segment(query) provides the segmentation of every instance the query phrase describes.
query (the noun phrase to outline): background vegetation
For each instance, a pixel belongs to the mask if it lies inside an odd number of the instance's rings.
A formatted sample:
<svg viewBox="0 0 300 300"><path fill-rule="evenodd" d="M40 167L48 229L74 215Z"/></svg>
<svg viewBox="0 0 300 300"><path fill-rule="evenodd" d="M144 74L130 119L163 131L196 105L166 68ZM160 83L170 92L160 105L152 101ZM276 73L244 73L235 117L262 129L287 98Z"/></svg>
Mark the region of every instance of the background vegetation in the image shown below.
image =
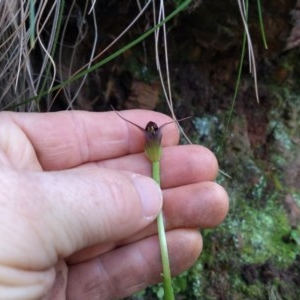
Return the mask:
<svg viewBox="0 0 300 300"><path fill-rule="evenodd" d="M245 59L238 96L235 103L232 102L237 76L244 32L237 1L204 0L191 2L189 6L168 22L168 54L170 61L170 73L173 95L173 109L178 118L192 116L191 122L184 129L193 142L206 145L216 153L222 170L229 174L230 178L220 174L218 181L228 189L231 201L229 215L223 224L216 229L203 230L204 244L203 253L193 268L174 280L178 299L298 299L300 294L300 162L299 147L300 103L299 90L300 65L298 44L297 13L300 6L297 0L273 1L262 1L261 6L269 50L264 49L259 22L257 1L249 1L249 25L256 61L260 102L256 102L253 79L249 74L249 59ZM0 71L1 109L49 111L68 109L80 109L97 111L110 109L111 103L116 109L147 108L170 113L163 97L155 64L154 40L152 35L123 52L113 60L72 82L61 85L86 64L85 70L137 39L153 26L153 11L150 7L121 39L116 38L132 22L145 4L138 1L58 1L35 3L33 18L30 22L31 9L30 2L22 8L14 1L0 1L0 9L3 13L1 21ZM135 295L131 299L154 299L162 297L162 286L155 286ZM167 15L185 1L166 1ZM102 54L103 50L111 43L115 44ZM163 50L157 54L163 62ZM31 28L33 23L36 29L34 37ZM55 91L50 88L59 85Z"/></svg>

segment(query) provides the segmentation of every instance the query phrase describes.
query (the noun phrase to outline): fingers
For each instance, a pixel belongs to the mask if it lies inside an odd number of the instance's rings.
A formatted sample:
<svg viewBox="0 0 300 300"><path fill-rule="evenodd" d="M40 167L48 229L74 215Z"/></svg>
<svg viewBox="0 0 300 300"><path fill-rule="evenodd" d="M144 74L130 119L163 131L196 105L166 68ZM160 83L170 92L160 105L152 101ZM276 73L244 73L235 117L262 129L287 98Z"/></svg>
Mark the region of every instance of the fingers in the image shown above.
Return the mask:
<svg viewBox="0 0 300 300"><path fill-rule="evenodd" d="M123 120L114 112L96 113L77 111L62 112L42 114L25 113L9 114L11 120L21 127L25 134L31 142L44 169L51 170L64 169L73 167L89 161L95 161L112 158L143 151L144 139L143 133L133 125ZM144 128L150 120L156 122L159 126L171 120L168 116L153 111L135 110L119 112L123 117L131 121ZM177 128L174 124L170 124L163 129L163 145L173 145L177 143L179 136Z"/></svg>
<svg viewBox="0 0 300 300"><path fill-rule="evenodd" d="M161 272L162 274L159 245L157 237L155 236L120 248L84 263L70 266L67 290L67 298L74 299L99 299L99 294L103 300L109 299L122 298L130 295L144 288L149 285L162 281ZM172 275L177 275L190 267L195 262L199 255L202 248L202 240L200 234L195 230L185 229L171 231L167 233L167 238ZM82 283L79 286L78 282Z"/></svg>
<svg viewBox="0 0 300 300"><path fill-rule="evenodd" d="M164 202L163 207L165 226L167 231L173 230L179 228L211 228L220 224L224 219L228 211L229 205L229 200L226 192L219 184L212 182L202 182L200 183L188 185L177 188L168 189L163 192ZM120 242L119 245L124 245L150 236L157 233L157 228L156 223L152 223L140 232ZM104 249L98 248L98 255ZM96 255L96 248L95 250L93 254Z"/></svg>
<svg viewBox="0 0 300 300"><path fill-rule="evenodd" d="M164 204L163 205L164 219L166 230L169 231L181 228L209 228L214 227L221 223L225 217L227 213L229 205L229 200L226 192L219 184L212 182L201 182L194 184L188 185L177 188L168 189L163 191ZM128 244L151 236L157 233L157 227L156 222L153 222L144 229L133 235L118 242L94 245L94 246L79 252L73 255L68 260L69 262L76 263L87 260L109 251L119 246Z"/></svg>
<svg viewBox="0 0 300 300"><path fill-rule="evenodd" d="M1 245L0 261L25 269L45 269L55 262L59 257L66 257L79 250L98 243L110 243L132 235L152 222L160 210L162 203L161 191L158 186L152 179L138 175L110 170L103 170L99 168L72 170L56 172L26 172L21 175L13 172L5 174L5 178L0 178L1 191L11 190L10 183L13 187L18 186L19 190L8 194L0 202L1 206L0 217L2 224L0 229ZM23 245L25 237L27 243Z"/></svg>
<svg viewBox="0 0 300 300"><path fill-rule="evenodd" d="M213 182L204 182L197 184L193 184L179 188L171 189L164 191L164 215L167 229L179 228L183 228L187 227L192 228L210 228L219 225L224 219L228 211L229 205L229 200L226 191L219 185Z"/></svg>
<svg viewBox="0 0 300 300"><path fill-rule="evenodd" d="M161 163L161 184L163 189L204 181L210 181L215 179L218 171L218 164L215 156L211 151L204 147L196 145L180 145L182 146L167 147L163 149ZM126 170L144 175L151 176L151 164L143 153L138 154L134 154L114 159L99 162L98 165L109 169Z"/></svg>

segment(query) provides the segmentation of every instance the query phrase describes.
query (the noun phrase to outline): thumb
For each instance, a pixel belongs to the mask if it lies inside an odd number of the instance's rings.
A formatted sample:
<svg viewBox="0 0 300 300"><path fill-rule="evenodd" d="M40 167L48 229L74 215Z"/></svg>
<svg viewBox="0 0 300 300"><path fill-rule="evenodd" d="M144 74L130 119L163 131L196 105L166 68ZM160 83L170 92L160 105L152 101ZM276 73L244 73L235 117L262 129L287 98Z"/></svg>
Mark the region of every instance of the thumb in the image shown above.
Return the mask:
<svg viewBox="0 0 300 300"><path fill-rule="evenodd" d="M54 172L36 172L28 173L19 180L18 184L21 188L19 197L14 196L8 204L8 212L14 211L14 216L9 215L19 222L8 222L8 228L13 231L13 235L5 234L6 238L10 239L16 237L15 241L8 241L2 244L14 247L13 252L7 248L5 261L26 268L30 261L30 268L45 268L48 264L56 261L58 257L66 257L79 250L100 243L107 243L126 238L145 227L155 219L162 206L162 194L158 185L150 178L135 174L99 168L85 168ZM37 253L33 258L24 261L24 255L33 255ZM15 246L24 240L26 234L26 244L19 247ZM22 253L17 254L16 249L21 249Z"/></svg>

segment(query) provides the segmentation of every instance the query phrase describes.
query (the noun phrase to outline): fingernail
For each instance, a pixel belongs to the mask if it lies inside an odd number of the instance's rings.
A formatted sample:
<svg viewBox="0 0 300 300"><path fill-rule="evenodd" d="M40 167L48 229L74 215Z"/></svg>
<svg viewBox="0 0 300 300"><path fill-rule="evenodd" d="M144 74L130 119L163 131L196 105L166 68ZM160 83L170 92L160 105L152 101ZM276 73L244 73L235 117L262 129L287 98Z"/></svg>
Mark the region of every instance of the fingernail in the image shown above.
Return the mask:
<svg viewBox="0 0 300 300"><path fill-rule="evenodd" d="M137 189L140 195L142 203L143 211L145 218L152 220L156 218L162 206L162 192L158 184L153 180L144 176L136 175L133 179Z"/></svg>

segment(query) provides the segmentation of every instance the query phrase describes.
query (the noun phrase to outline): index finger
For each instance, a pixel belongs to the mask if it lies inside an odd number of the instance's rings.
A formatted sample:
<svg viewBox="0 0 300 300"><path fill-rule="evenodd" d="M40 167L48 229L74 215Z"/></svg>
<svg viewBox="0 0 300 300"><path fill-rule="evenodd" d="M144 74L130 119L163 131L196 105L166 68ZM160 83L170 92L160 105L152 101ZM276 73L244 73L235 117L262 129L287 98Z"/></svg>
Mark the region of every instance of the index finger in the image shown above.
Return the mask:
<svg viewBox="0 0 300 300"><path fill-rule="evenodd" d="M114 112L103 112L99 113L80 111L65 111L53 113L11 113L12 119L24 132L32 144L35 150L43 169L50 170L54 170L71 168L87 162L99 161L105 159L109 159L143 151L144 141L144 135L140 130L131 124L123 120ZM170 122L171 118L163 114L157 112L142 110L129 110L119 112L123 117L131 121L144 128L150 120L156 122L159 126L166 122ZM170 124L164 128L162 144L166 146L177 144L179 137L179 133L175 124Z"/></svg>

